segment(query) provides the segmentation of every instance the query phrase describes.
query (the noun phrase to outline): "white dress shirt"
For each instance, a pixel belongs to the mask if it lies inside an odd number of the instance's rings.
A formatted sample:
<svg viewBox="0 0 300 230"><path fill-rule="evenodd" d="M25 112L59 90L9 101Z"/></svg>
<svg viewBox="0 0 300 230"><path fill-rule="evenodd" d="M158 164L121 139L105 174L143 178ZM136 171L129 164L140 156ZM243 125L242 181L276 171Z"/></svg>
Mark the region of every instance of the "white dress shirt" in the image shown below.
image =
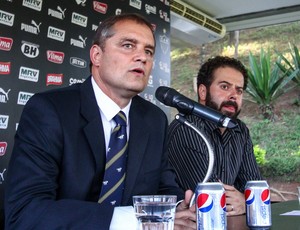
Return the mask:
<svg viewBox="0 0 300 230"><path fill-rule="evenodd" d="M130 101L126 107L122 109L111 99L102 91L96 83L93 77L91 79L93 88L101 117L104 131L106 147L106 151L108 148L108 146L111 133L114 128L116 124L113 119L114 116L121 110L124 112L127 118L127 140L129 140L129 111L131 103L131 99Z"/></svg>

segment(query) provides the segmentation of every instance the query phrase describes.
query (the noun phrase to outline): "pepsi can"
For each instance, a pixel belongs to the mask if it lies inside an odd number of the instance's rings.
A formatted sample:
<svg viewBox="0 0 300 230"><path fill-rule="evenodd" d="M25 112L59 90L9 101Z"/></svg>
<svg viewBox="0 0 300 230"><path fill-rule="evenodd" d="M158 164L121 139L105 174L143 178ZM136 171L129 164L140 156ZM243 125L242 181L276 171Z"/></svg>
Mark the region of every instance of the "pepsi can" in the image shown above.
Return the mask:
<svg viewBox="0 0 300 230"><path fill-rule="evenodd" d="M196 193L196 198L197 230L224 230L227 228L226 211L226 198L225 191L221 183L213 182L209 182L207 183L198 183L195 193Z"/></svg>
<svg viewBox="0 0 300 230"><path fill-rule="evenodd" d="M248 181L246 185L244 195L245 193L246 211L246 217L247 225L251 228L269 229L271 225L271 209L270 192L269 187L266 181L262 180L260 181Z"/></svg>

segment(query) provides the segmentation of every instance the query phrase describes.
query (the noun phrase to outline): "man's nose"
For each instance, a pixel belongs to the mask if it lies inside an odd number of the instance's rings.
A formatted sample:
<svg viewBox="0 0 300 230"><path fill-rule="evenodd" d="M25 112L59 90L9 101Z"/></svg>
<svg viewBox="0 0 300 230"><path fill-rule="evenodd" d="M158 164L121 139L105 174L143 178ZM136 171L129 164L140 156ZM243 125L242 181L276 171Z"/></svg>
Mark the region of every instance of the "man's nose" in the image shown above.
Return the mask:
<svg viewBox="0 0 300 230"><path fill-rule="evenodd" d="M229 99L232 100L236 100L238 96L238 91L236 89L232 89L230 90Z"/></svg>
<svg viewBox="0 0 300 230"><path fill-rule="evenodd" d="M140 61L144 63L149 59L149 57L146 53L145 50L136 50L134 57L135 62L136 61Z"/></svg>

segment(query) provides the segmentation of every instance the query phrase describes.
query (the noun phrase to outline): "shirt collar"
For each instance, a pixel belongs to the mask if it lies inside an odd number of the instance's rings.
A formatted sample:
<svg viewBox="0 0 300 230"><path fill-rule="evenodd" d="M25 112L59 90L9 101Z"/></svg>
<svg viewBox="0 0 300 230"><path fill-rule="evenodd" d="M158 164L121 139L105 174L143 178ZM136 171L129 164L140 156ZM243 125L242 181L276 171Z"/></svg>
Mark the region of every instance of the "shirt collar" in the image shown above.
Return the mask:
<svg viewBox="0 0 300 230"><path fill-rule="evenodd" d="M216 131L216 129L219 133L220 131L220 130L218 126L214 123L206 120L204 118L203 121L205 124L208 130L209 129L211 131ZM224 133L224 134L228 132L230 133L235 132L241 132L241 129L239 123L240 123L239 119L234 120L237 122L237 126L233 128L226 128L226 129Z"/></svg>
<svg viewBox="0 0 300 230"><path fill-rule="evenodd" d="M105 117L109 122L121 109L124 112L128 120L129 111L132 100L130 100L130 101L126 107L122 109L110 98L101 90L95 81L93 77L91 79L96 99L98 106Z"/></svg>

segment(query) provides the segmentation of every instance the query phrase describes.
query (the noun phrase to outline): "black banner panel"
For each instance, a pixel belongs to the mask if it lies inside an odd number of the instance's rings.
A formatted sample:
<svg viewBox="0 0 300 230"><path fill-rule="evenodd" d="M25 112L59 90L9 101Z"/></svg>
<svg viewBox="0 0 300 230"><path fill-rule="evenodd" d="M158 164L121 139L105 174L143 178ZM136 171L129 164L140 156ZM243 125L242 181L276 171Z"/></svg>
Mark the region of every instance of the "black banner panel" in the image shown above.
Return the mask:
<svg viewBox="0 0 300 230"><path fill-rule="evenodd" d="M94 34L100 22L108 16L128 12L133 12L142 14L152 23L155 29L156 45L156 51L154 65L146 90L140 95L145 99L159 106L169 115L169 109L155 99L155 91L158 86L170 86L170 0L104 0L100 1L82 0L0 0L0 210L3 210L3 202L6 173L13 145L13 140L24 105L33 94L55 88L68 86L77 83L81 83L90 75L89 66L89 51Z"/></svg>

